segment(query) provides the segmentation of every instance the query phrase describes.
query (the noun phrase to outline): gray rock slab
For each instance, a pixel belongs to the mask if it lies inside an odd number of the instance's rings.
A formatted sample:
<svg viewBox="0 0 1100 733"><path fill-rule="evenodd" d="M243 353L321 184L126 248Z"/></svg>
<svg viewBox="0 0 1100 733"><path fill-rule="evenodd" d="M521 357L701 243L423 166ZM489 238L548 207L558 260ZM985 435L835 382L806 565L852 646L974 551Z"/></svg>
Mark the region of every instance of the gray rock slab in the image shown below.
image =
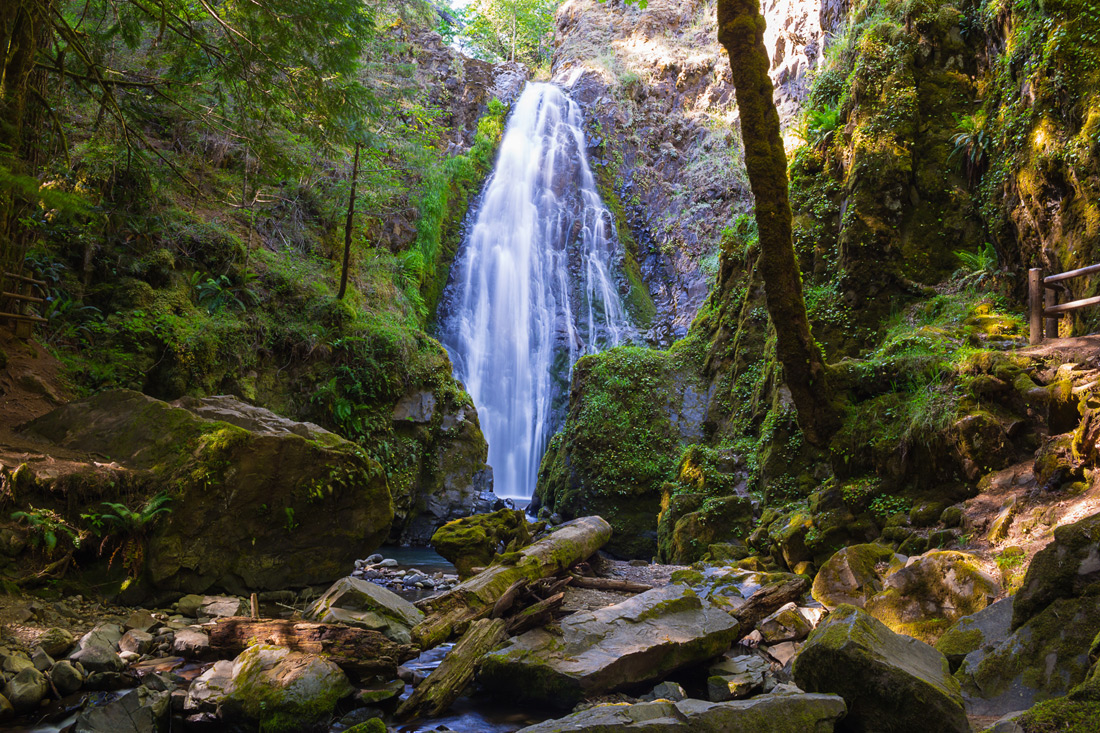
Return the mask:
<svg viewBox="0 0 1100 733"><path fill-rule="evenodd" d="M633 733L831 733L836 722L844 716L846 707L843 699L835 695L805 694L763 695L746 700L715 703L691 699L674 702L660 700L629 705L601 705L555 720L548 721L524 728L518 733L617 733L624 730Z"/></svg>
<svg viewBox="0 0 1100 733"><path fill-rule="evenodd" d="M570 707L584 697L615 691L660 680L677 669L714 657L729 648L738 635L738 623L725 612L684 585L672 584L642 593L621 603L594 611L577 613L561 621L558 630L536 629L509 640L503 647L483 657L478 678L483 686L496 693L532 700L557 707Z"/></svg>

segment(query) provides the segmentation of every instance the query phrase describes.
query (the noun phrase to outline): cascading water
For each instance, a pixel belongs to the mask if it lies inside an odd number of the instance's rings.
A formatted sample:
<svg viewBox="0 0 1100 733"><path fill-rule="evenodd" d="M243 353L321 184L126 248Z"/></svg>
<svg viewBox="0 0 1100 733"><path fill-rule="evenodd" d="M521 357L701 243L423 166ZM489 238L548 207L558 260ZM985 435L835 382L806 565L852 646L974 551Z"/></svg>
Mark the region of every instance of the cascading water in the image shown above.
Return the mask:
<svg viewBox="0 0 1100 733"><path fill-rule="evenodd" d="M586 156L580 108L555 85L533 82L521 93L505 130L496 166L486 186L473 225L459 250L444 299L439 334L453 361L457 378L465 384L476 406L488 447L497 495L530 498L535 486L539 463L561 410L553 409L567 392L570 370L579 356L622 343L633 335L614 277L622 258L610 214L601 201Z"/></svg>

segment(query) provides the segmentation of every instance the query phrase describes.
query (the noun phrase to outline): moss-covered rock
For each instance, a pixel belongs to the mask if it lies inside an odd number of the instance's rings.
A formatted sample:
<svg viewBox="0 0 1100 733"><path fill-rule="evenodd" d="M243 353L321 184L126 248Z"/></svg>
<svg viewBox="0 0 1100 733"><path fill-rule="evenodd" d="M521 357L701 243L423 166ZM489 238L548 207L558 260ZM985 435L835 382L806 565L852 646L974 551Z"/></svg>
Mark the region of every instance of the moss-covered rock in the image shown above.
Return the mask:
<svg viewBox="0 0 1100 733"><path fill-rule="evenodd" d="M885 576L882 591L869 598L864 607L866 611L895 631L932 643L956 620L979 611L988 606L1000 591L998 584L982 570L973 556L960 552L934 550L911 560L903 567Z"/></svg>
<svg viewBox="0 0 1100 733"><path fill-rule="evenodd" d="M1026 709L1039 702L1064 695L1085 679L1090 667L1089 652L1092 641L1100 631L1100 595L1093 594L1055 600L1017 629L1004 641L975 665L964 663L957 673L967 700L968 712L978 715L1002 715L1012 711Z"/></svg>
<svg viewBox="0 0 1100 733"><path fill-rule="evenodd" d="M1033 558L1014 602L1013 628L1019 627L1040 612L1056 599L1078 596L1100 580L1100 514L1094 514L1075 523L1056 528L1053 541Z"/></svg>
<svg viewBox="0 0 1100 733"><path fill-rule="evenodd" d="M706 407L706 390L698 375L698 343L685 341L666 352L630 346L620 347L580 358L574 367L568 415L562 432L552 438L540 467L536 500L566 518L590 515L602 515L613 527L614 535L606 550L616 556L649 559L657 552L657 517L661 510L661 487L671 477L683 444L700 440Z"/></svg>
<svg viewBox="0 0 1100 733"><path fill-rule="evenodd" d="M233 663L232 679L218 710L228 720L241 720L259 724L261 730L282 733L307 730L328 719L339 700L351 694L355 690L339 667L322 657L291 651L287 648L270 645L255 645L242 652Z"/></svg>
<svg viewBox="0 0 1100 733"><path fill-rule="evenodd" d="M490 514L481 514L451 521L441 527L432 535L431 544L437 552L455 565L462 577L468 577L474 567L486 567L499 554L516 551L530 543L532 539L524 513L518 510L502 509Z"/></svg>
<svg viewBox="0 0 1100 733"><path fill-rule="evenodd" d="M887 566L900 567L900 560L891 548L884 545L871 543L851 546L838 551L820 568L813 582L812 592L814 599L831 610L845 603L862 607L868 600L882 589L882 577Z"/></svg>
<svg viewBox="0 0 1100 733"><path fill-rule="evenodd" d="M330 582L342 576L355 559L381 544L389 530L393 509L384 473L359 446L309 424L294 423L290 430L272 413L248 430L226 422L209 420L192 411L123 389L66 405L26 425L25 431L67 449L89 452L113 461L112 481L91 481L102 466L75 464L71 473L39 478L47 497L55 501L60 495L70 513L101 511L100 501L125 501L123 490L150 496L163 491L171 496L170 509L148 538L144 579L161 590L200 593L216 588L237 594Z"/></svg>
<svg viewBox="0 0 1100 733"><path fill-rule="evenodd" d="M658 524L658 556L661 561L673 564L687 564L699 560L713 545L734 542L743 545L753 521L753 506L750 498L736 496L710 497L701 493L689 494L674 494L665 498L666 509L661 513Z"/></svg>
<svg viewBox="0 0 1100 733"><path fill-rule="evenodd" d="M1009 636L1012 611L1012 598L1005 598L976 613L963 617L953 624L935 643L935 648L946 656L953 671L957 671L964 661L973 666Z"/></svg>
<svg viewBox="0 0 1100 733"><path fill-rule="evenodd" d="M848 705L844 730L871 733L905 733L916 730L932 730L955 733L969 733L970 727L963 706L958 683L951 677L947 660L936 650L917 640L896 634L865 612L851 605L842 605L835 609L810 636L794 662L792 673L795 684L807 691L840 694Z"/></svg>

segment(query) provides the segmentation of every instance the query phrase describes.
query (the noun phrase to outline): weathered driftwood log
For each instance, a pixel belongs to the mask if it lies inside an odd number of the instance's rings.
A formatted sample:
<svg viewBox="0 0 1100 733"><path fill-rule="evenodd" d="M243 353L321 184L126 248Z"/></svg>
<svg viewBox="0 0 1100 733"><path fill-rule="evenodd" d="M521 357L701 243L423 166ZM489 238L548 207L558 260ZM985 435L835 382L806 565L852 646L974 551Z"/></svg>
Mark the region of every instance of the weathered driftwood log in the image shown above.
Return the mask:
<svg viewBox="0 0 1100 733"><path fill-rule="evenodd" d="M412 630L413 640L423 649L431 648L457 634L463 633L470 622L490 614L497 601L520 579L536 580L556 574L575 563L592 555L611 538L611 526L600 517L592 516L577 519L562 525L550 534L507 558L515 562L495 564L444 594L420 601L417 605L426 614L426 618Z"/></svg>
<svg viewBox="0 0 1100 733"><path fill-rule="evenodd" d="M799 576L794 576L789 579L760 589L750 597L746 603L731 613L740 622L742 633L751 632L759 622L789 602L796 602L808 589L810 580Z"/></svg>
<svg viewBox="0 0 1100 733"><path fill-rule="evenodd" d="M520 578L507 589L494 604L491 614L491 618L502 618L509 612L519 597L526 589L529 583L528 578Z"/></svg>
<svg viewBox="0 0 1100 733"><path fill-rule="evenodd" d="M654 589L652 585L625 580L572 575L572 587L633 593L640 593Z"/></svg>
<svg viewBox="0 0 1100 733"><path fill-rule="evenodd" d="M419 716L435 716L445 712L467 686L473 677L477 661L506 637L507 623L502 619L481 619L470 624L466 632L437 668L429 675L399 707L396 714L398 719L406 719Z"/></svg>
<svg viewBox="0 0 1100 733"><path fill-rule="evenodd" d="M399 663L418 655L416 647L393 642L380 632L341 625L287 620L264 620L254 621L246 617L233 617L219 620L209 633L211 649L221 657L234 657L253 643L271 644L306 653L324 655L344 670L360 675L374 675L395 676Z"/></svg>

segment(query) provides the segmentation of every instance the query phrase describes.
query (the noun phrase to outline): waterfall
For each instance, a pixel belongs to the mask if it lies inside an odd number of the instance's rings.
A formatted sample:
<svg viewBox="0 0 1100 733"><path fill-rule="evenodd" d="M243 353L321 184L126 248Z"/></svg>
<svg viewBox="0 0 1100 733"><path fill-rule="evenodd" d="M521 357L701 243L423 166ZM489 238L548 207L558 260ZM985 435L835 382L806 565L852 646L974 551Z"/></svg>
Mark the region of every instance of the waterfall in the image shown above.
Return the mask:
<svg viewBox="0 0 1100 733"><path fill-rule="evenodd" d="M495 168L484 189L479 208L457 254L442 305L439 334L453 361L456 377L464 383L475 404L488 447L497 495L529 498L534 492L538 468L551 432L562 419L571 368L580 356L625 342L634 333L623 306L616 277L622 258L611 215L600 199L586 156L580 108L557 87L546 83L530 83L519 98L505 129Z"/></svg>

